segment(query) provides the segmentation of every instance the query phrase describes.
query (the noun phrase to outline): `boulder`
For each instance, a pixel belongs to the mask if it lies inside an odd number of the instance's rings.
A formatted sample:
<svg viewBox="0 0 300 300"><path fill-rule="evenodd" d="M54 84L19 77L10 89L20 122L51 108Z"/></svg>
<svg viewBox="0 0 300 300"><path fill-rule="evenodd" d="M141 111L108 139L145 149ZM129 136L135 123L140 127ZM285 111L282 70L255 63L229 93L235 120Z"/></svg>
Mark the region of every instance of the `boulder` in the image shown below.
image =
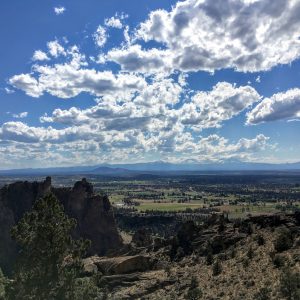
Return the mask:
<svg viewBox="0 0 300 300"><path fill-rule="evenodd" d="M152 265L151 257L144 255L136 255L134 256L124 256L109 258L105 257L101 257L95 256L84 259L84 270L88 273L93 273L96 271L100 272L106 275L127 274L137 272L144 272L151 269Z"/></svg>

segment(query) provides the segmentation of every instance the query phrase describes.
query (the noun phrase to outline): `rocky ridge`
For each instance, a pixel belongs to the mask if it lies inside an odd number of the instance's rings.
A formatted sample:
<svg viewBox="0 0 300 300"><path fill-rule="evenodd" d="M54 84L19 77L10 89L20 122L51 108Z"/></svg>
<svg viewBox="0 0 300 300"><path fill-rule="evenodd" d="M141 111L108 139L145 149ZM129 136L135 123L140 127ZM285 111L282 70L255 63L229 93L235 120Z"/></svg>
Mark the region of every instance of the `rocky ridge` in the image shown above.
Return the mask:
<svg viewBox="0 0 300 300"><path fill-rule="evenodd" d="M144 229L134 235L131 243L127 248L126 255L112 258L91 257L84 261L87 276L95 276L95 274L101 278L99 285L106 288L106 299L205 299L209 300L234 299L238 300L245 299L286 299L280 295L280 280L285 268L289 268L300 275L300 213L288 214L270 215L251 217L245 220L230 221L223 217L213 217L207 223L199 224L190 221L182 224L175 235L166 239L160 239ZM287 248L278 250L276 245L278 237L283 230L290 235L291 242ZM146 259L148 263L144 263L142 259ZM258 298L264 296L269 298Z"/></svg>
<svg viewBox="0 0 300 300"><path fill-rule="evenodd" d="M18 182L7 185L0 189L0 260L0 266L5 272L9 271L16 256L16 247L10 236L10 228L21 219L25 212L30 210L34 202L48 193L52 192L58 199L64 207L66 214L77 220L77 226L73 235L91 240L91 247L89 251L89 255L101 255L106 254L110 251L118 250L122 245L122 241L117 228L109 199L105 196L96 195L93 190L93 186L84 179L75 183L72 188L56 188L51 185L51 178L47 177L45 181L41 182Z"/></svg>

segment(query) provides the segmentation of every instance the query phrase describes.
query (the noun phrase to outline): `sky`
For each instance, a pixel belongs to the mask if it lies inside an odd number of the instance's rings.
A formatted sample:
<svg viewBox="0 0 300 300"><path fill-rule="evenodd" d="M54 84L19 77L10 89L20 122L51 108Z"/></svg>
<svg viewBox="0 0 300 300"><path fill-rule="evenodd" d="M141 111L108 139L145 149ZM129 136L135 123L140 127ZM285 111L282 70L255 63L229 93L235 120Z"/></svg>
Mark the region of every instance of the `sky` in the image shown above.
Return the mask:
<svg viewBox="0 0 300 300"><path fill-rule="evenodd" d="M0 169L90 165L105 163L128 163L158 161L177 162L222 163L231 161L280 163L300 161L300 0L186 0L182 1L160 0L42 0L1 0L0 8Z"/></svg>

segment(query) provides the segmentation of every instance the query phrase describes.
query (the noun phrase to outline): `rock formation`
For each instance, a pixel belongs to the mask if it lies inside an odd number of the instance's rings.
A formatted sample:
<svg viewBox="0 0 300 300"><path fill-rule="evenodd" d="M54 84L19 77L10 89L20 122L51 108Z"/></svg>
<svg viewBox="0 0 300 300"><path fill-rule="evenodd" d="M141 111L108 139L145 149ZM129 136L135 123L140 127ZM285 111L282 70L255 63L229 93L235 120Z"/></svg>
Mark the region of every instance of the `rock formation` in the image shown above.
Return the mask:
<svg viewBox="0 0 300 300"><path fill-rule="evenodd" d="M8 272L16 255L16 248L15 244L10 237L10 228L21 219L25 212L29 211L36 200L48 193L51 192L57 197L64 207L67 215L77 220L77 226L73 234L75 238L81 237L91 240L92 243L89 254L95 254L102 255L111 250L115 250L122 246L122 242L117 230L112 209L109 200L106 196L95 195L91 184L84 179L75 183L74 188L56 188L51 186L51 178L48 176L44 182L17 182L3 187L0 192L0 266L4 271Z"/></svg>
<svg viewBox="0 0 300 300"><path fill-rule="evenodd" d="M123 256L108 258L103 258L96 256L90 257L83 260L84 268L87 273L91 273L100 272L106 275L125 274L137 272L143 272L147 271L151 268L152 264L150 256L142 255L137 255L133 256Z"/></svg>
<svg viewBox="0 0 300 300"><path fill-rule="evenodd" d="M204 223L196 224L189 220L181 224L177 227L175 235L165 239L161 246L154 250L153 243L149 243L149 230L141 229L134 236L130 246L139 250L136 253L112 258L99 257L95 256L84 259L84 268L87 276L96 275L100 277L101 287L105 287L108 299L210 299L243 299L247 300L256 299L286 299L280 294L282 277L288 268L295 274L300 274L300 228L300 216L299 212L288 214L261 215L241 220L229 220L221 216L213 216ZM290 232L292 239L289 247L279 253L274 246L280 232ZM216 261L220 264L220 273L215 273L214 268ZM291 287L289 279L286 286Z"/></svg>

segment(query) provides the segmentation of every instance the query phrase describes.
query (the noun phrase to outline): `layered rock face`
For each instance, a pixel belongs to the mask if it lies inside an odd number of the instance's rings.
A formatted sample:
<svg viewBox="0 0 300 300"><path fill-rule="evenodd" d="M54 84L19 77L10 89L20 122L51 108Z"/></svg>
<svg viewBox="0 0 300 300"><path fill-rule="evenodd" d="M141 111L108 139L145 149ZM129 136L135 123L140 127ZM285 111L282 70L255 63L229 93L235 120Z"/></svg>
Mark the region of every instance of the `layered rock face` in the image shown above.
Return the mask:
<svg viewBox="0 0 300 300"><path fill-rule="evenodd" d="M76 182L72 189L66 188L52 188L52 191L64 206L66 214L77 220L77 225L76 230L74 233L75 237L81 237L86 238L92 241L92 243L89 254L96 254L101 255L105 254L110 250L114 250L122 245L121 238L118 232L113 213L108 197L106 196L95 195L93 191L93 186L84 179L81 181Z"/></svg>
<svg viewBox="0 0 300 300"><path fill-rule="evenodd" d="M48 176L44 182L17 182L3 187L0 192L0 267L5 271L9 271L16 254L16 248L15 244L10 237L10 228L19 221L25 212L29 211L36 200L48 193L52 191L64 207L67 215L77 220L77 226L73 234L75 238L81 237L91 240L92 243L89 254L96 254L101 255L105 254L109 251L118 249L122 244L117 228L109 200L106 196L95 195L91 184L84 179L75 183L74 188L55 188L51 186L51 178Z"/></svg>

